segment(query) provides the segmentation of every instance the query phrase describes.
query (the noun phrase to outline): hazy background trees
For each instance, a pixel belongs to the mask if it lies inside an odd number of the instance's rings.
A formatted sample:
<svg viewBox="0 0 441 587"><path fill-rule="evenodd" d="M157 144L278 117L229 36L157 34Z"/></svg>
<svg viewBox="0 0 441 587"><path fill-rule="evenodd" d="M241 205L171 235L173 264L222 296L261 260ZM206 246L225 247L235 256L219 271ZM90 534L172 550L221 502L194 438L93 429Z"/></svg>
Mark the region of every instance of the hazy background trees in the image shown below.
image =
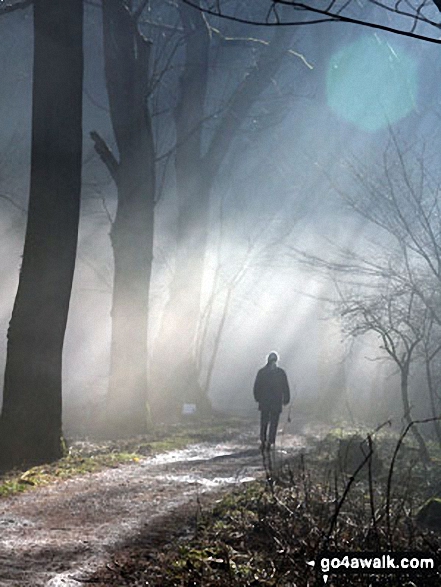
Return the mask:
<svg viewBox="0 0 441 587"><path fill-rule="evenodd" d="M200 13L181 3L178 8L183 29L184 60L178 82L178 97L174 109L176 136L176 147L174 159L174 169L178 207L175 266L170 286L170 292L156 341L152 364L153 375L152 384L156 405L163 403L166 411L179 410L182 399L199 404L200 410L209 411L209 401L201 387L195 353L196 336L200 320L206 249L213 188L226 171L223 167L227 156L243 126L248 126L250 116L261 118L253 108L262 95L276 80L281 63L291 49L292 33L279 30L267 40L235 39L236 31L230 31L230 35L213 30ZM237 41L242 48L240 56L231 55L234 48L228 45ZM224 84L220 101L215 92L221 79ZM229 68L232 61L235 70L233 76ZM211 86L211 95L206 94Z"/></svg>
<svg viewBox="0 0 441 587"><path fill-rule="evenodd" d="M350 247L334 249L334 253L328 256L300 253L300 260L319 272L324 272L335 281L335 314L341 318L343 331L351 338L374 334L378 342L378 350L371 360L392 360L399 383L402 418L406 424L419 417L438 417L441 408L439 390L433 379L433 369L441 349L440 310L440 225L439 195L441 187L438 170L431 168L432 157L427 150L419 145L410 145L390 131L391 140L369 165L359 160L344 164L354 181L349 191L334 184L342 199L342 205L347 211L363 220L367 231L362 241ZM424 458L427 458L427 449L418 427L414 425L412 429ZM439 423L434 421L435 435L439 441Z"/></svg>

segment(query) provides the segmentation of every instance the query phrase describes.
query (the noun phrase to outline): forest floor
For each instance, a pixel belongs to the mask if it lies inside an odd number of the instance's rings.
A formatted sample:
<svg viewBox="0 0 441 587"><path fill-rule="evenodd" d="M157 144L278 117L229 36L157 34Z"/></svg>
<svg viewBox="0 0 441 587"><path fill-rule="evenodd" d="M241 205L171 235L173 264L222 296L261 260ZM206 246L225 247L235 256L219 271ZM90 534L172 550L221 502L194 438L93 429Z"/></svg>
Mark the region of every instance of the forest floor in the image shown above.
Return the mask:
<svg viewBox="0 0 441 587"><path fill-rule="evenodd" d="M395 430L387 423L375 430L346 424L315 435L306 435L302 443L294 436L285 439L280 450L261 456L265 476L248 483L236 484L232 490L214 499L198 502L197 517L184 508L158 520L156 527L147 526L137 537L116 549L108 563L83 580L101 587L318 587L433 587L441 585L441 452L438 444L428 441L430 461L423 460L409 430ZM393 572L383 561L387 559L398 565ZM401 559L407 563L407 570L399 567ZM306 450L297 450L304 443ZM414 568L409 570L409 560Z"/></svg>
<svg viewBox="0 0 441 587"><path fill-rule="evenodd" d="M155 448L165 448L189 438L198 439L189 446L145 457L140 454L153 446L143 437L112 445L96 443L75 443L70 452L84 455L84 462L89 468L91 456L107 457L99 462L107 469L55 481L53 470L45 487L30 486L24 493L10 492L13 482L0 500L0 587L69 587L91 584L101 587L319 587L385 586L390 587L433 587L441 585L441 447L429 441L430 462L424 462L412 437L385 425L374 431L361 427L287 424L279 431L277 451L261 454L257 443L257 422L241 422L229 427L219 423L204 428L195 424L192 432L163 438ZM434 562L434 569L417 574L351 571L344 565L324 570L322 557L362 553L416 553ZM21 474L18 491L26 481L42 477L41 467Z"/></svg>
<svg viewBox="0 0 441 587"><path fill-rule="evenodd" d="M32 486L32 476L25 473L20 476L21 483L29 483L29 490L0 497L0 587L70 587L99 581L91 577L98 569L115 566L115 552L147 535L150 541L157 546L167 540L177 532L182 536L203 508L224 492L264 475L265 469L257 443L257 423L244 422L241 431L236 427L223 434L183 448L145 457L138 455L123 464L115 464L110 468L55 481L43 487ZM278 460L297 453L308 445L308 436L318 436L318 429L300 432L286 426L279 436ZM73 448L85 451L85 459L94 446L78 443Z"/></svg>

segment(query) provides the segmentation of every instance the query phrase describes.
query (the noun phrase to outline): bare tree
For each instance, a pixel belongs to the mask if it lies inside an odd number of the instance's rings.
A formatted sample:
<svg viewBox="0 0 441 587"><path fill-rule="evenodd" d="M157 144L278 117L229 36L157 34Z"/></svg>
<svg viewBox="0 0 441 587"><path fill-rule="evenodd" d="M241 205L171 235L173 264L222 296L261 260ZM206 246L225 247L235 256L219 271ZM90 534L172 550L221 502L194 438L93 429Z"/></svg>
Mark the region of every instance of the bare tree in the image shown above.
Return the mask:
<svg viewBox="0 0 441 587"><path fill-rule="evenodd" d="M356 181L355 189L349 193L334 184L348 207L379 230L381 234L389 239L394 253L389 256L387 267L383 267L386 275L392 275L395 282L409 285L426 306L435 320L441 325L441 298L439 293L441 282L441 244L438 237L441 232L441 212L439 198L441 183L437 176L429 172L427 163L428 155L425 148L419 150L401 145L395 135L391 132L391 142L384 152L379 163L380 173L374 172L359 162L348 165L347 169Z"/></svg>
<svg viewBox="0 0 441 587"><path fill-rule="evenodd" d="M95 148L116 184L118 193L116 217L112 222L110 234L114 260L110 378L107 402L106 430L117 436L145 432L147 422L147 335L150 281L153 258L154 209L155 203L155 149L148 99L150 88L150 43L140 32L137 21L142 12L145 2L131 12L122 0L109 0L103 3L103 29L106 84L109 100L111 121L119 154L118 159L98 133L91 133Z"/></svg>
<svg viewBox="0 0 441 587"><path fill-rule="evenodd" d="M2 466L12 466L55 459L62 454L61 387L62 351L75 263L80 203L82 146L82 100L83 54L82 42L83 0L34 0L34 50L31 179L28 217L20 279L9 328L2 414L0 422L0 456Z"/></svg>
<svg viewBox="0 0 441 587"><path fill-rule="evenodd" d="M428 326L428 309L421 305L421 301L412 291L387 287L382 291L370 297L363 295L358 299L343 299L340 307L341 315L348 331L351 336L357 336L370 332L375 332L380 336L382 343L381 347L399 368L401 397L403 408L403 419L409 425L412 421L412 406L409 397L409 379L410 367L418 346L425 339ZM417 427L413 425L412 429L423 459L427 461L429 457L426 445L422 436Z"/></svg>
<svg viewBox="0 0 441 587"><path fill-rule="evenodd" d="M345 164L344 172L356 180L348 190L334 182L333 186L342 198L345 207L368 224L368 231L371 237L356 249L336 248L337 256L325 259L304 252L297 258L303 262L333 276L340 296L339 311L351 336L357 336L374 331L380 336L383 349L399 369L401 393L405 420L410 423L412 406L409 397L409 376L411 364L423 363L426 374L432 416L438 416L439 403L435 386L439 374L434 371L441 343L440 301L441 257L439 238L441 227L439 203L440 180L429 172L427 163L428 155L425 151L403 146L395 135L391 134L391 142L376 165L365 165L358 161ZM424 455L426 453L423 440L415 426L414 434Z"/></svg>
<svg viewBox="0 0 441 587"><path fill-rule="evenodd" d="M210 407L207 397L200 385L195 346L201 309L201 295L210 205L210 195L241 126L245 124L258 98L275 84L274 78L290 48L292 35L289 31L279 29L269 41L256 42L251 39L240 39L240 46L246 45L252 52L252 63L245 67L242 78L235 81L217 112L210 111L207 96L212 55L221 49L213 49L219 41L219 35L202 14L182 4L178 4L184 33L185 59L179 84L179 95L175 111L176 131L176 150L175 165L179 210L177 241L176 270L171 284L169 301L165 309L161 331L155 346L155 355L152 364L161 366L155 376L156 403L163 413L170 413L170 405L176 413L183 398L190 396L198 403L201 411L209 411ZM223 39L222 50L235 39Z"/></svg>

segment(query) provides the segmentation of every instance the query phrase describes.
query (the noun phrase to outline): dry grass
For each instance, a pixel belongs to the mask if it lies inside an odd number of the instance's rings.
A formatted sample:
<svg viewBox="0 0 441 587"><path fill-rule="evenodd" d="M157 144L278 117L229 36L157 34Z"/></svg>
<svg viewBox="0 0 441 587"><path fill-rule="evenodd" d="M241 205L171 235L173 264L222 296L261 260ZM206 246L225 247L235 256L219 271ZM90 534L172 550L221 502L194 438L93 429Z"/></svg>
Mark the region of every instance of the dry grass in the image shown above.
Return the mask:
<svg viewBox="0 0 441 587"><path fill-rule="evenodd" d="M354 476L342 471L336 459L338 439L332 436L321 442L308 455L301 455L277 469L267 460L267 478L265 482L255 482L240 488L208 507L203 506L192 526L181 516L167 519L167 529L153 541L151 537L125 548L115 556L113 564L94 577L99 586L121 585L166 587L191 586L217 587L238 586L310 587L324 584L321 572L306 565L306 561L313 560L322 551L415 551L437 558L441 551L440 535L417 525L415 515L422 503L435 491L440 472L439 462L435 457L428 467L422 464L411 442L405 439L391 474L390 464L397 438L384 434L376 439L383 466L374 476L369 473L369 462ZM327 584L342 587L356 585L383 585L397 587L429 587L441 584L441 574L412 577L404 575L331 575ZM186 528L187 534L182 537L182 528Z"/></svg>

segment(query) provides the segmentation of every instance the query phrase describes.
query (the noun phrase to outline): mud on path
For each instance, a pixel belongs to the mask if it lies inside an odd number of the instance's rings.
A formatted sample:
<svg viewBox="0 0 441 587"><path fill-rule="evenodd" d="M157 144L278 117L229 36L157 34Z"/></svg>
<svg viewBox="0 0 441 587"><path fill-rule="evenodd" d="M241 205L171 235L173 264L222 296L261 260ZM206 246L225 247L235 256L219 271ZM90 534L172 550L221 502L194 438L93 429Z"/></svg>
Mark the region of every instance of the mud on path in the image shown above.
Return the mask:
<svg viewBox="0 0 441 587"><path fill-rule="evenodd" d="M128 540L148 531L183 509L196 508L199 495L214 491L224 491L236 484L257 478L265 473L255 430L245 432L225 443L203 443L152 457L143 458L139 462L82 476L0 500L0 587L69 587L81 585L90 573L109 560L113 551ZM295 434L289 429L279 437L280 443L275 455L275 460L287 458L307 445L308 433Z"/></svg>

